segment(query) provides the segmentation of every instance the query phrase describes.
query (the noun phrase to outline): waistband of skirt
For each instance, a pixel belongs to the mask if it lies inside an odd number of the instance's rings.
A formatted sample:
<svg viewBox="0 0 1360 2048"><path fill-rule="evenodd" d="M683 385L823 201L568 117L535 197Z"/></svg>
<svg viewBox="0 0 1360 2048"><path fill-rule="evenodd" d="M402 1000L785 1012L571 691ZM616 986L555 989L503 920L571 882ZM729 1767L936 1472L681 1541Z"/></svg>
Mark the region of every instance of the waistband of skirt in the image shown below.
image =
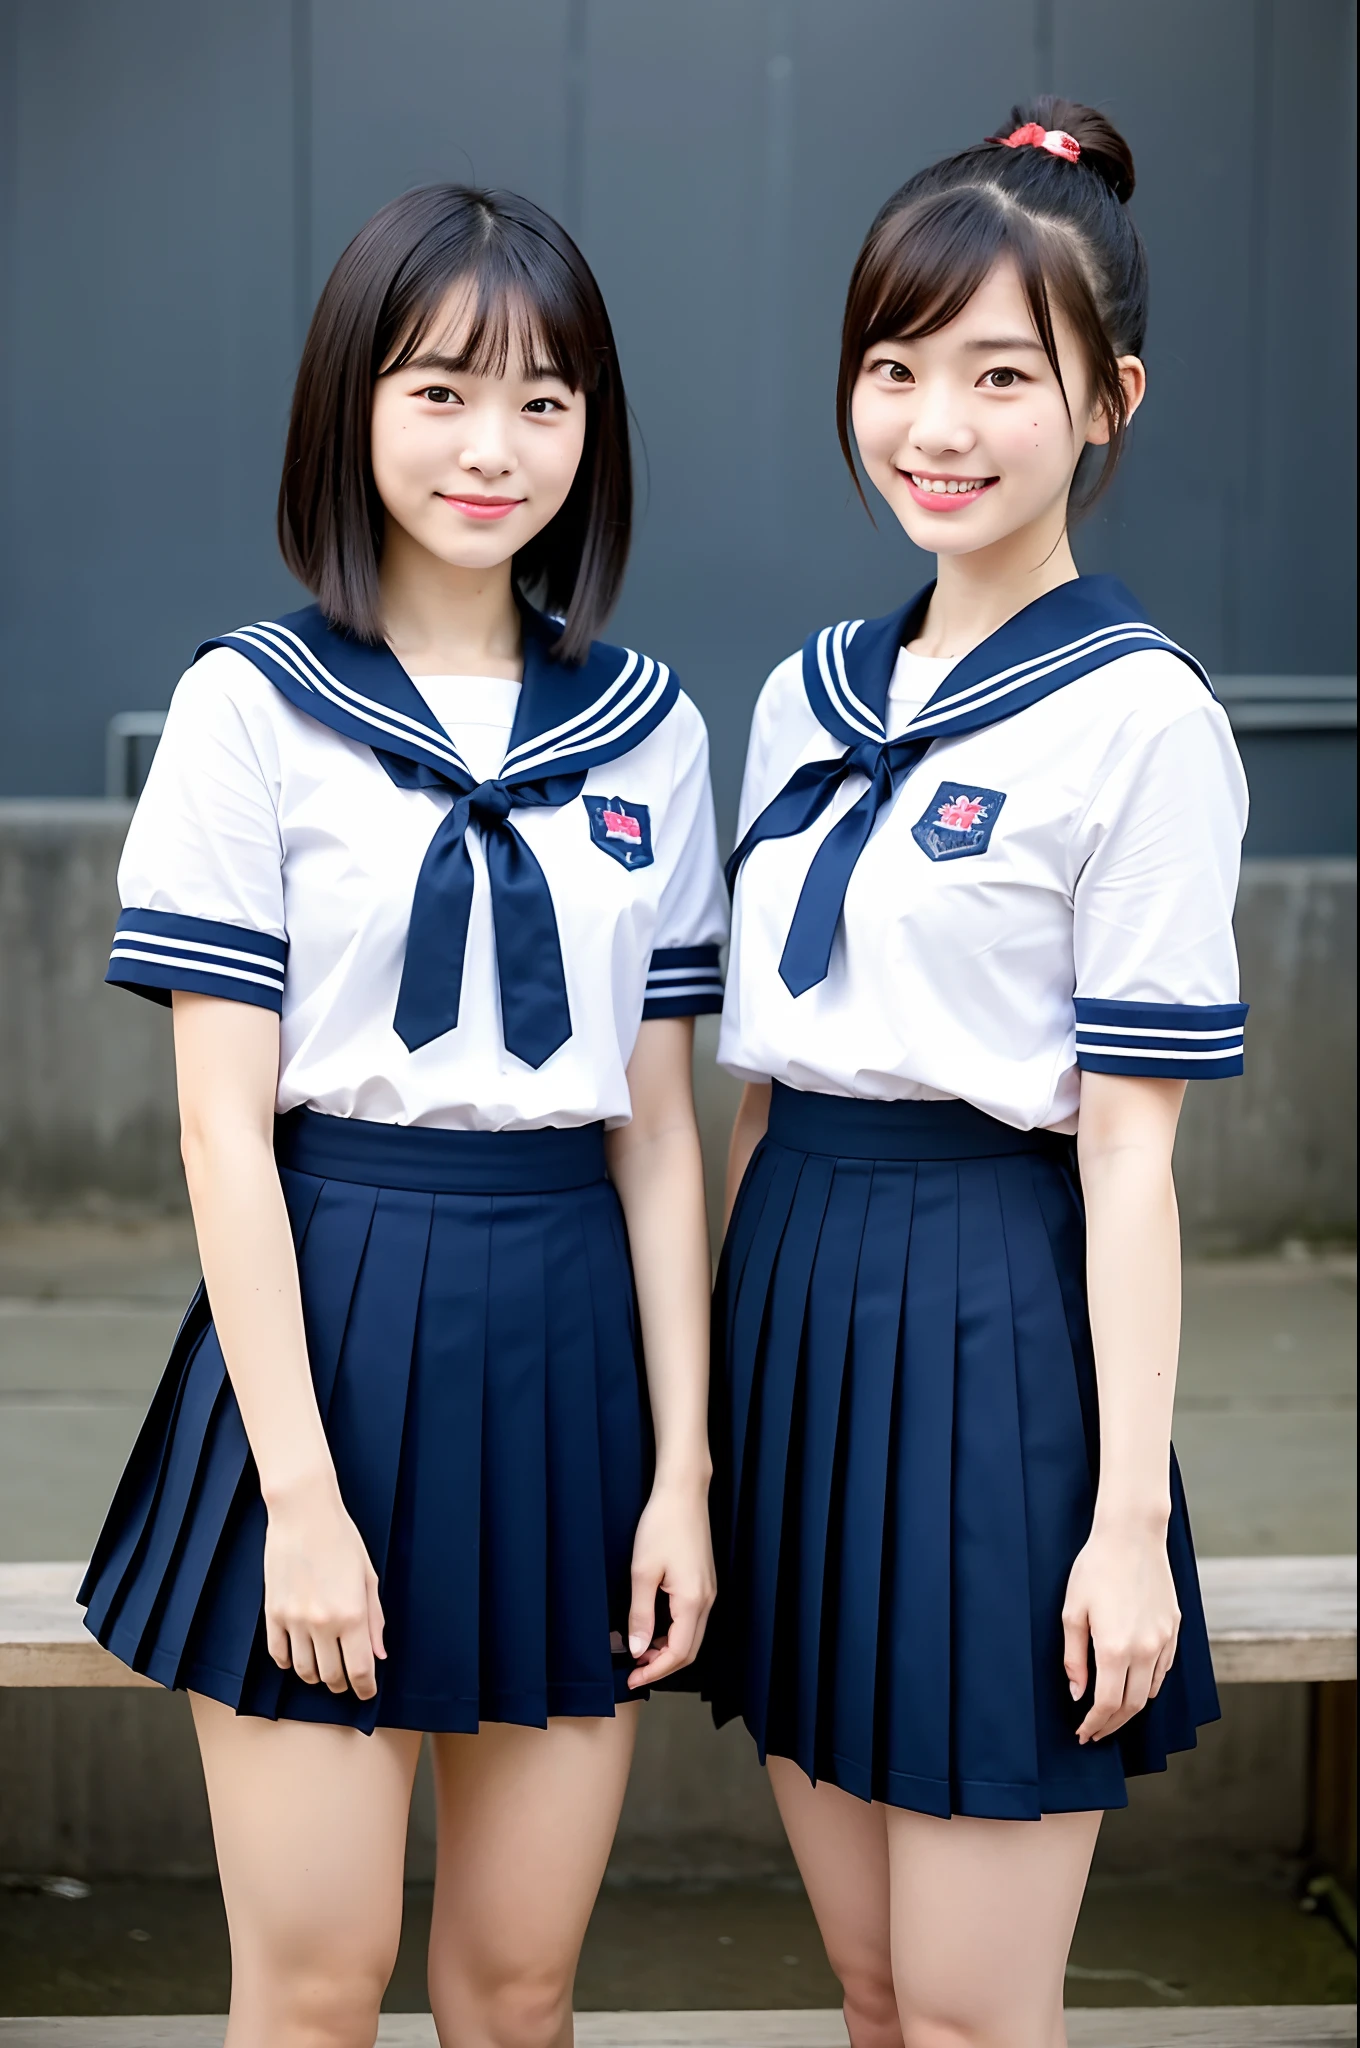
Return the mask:
<svg viewBox="0 0 1360 2048"><path fill-rule="evenodd" d="M913 1161L944 1161L1039 1153L1068 1162L1075 1156L1074 1138L1045 1130L1018 1130L961 1100L895 1101L835 1096L795 1090L777 1081L773 1084L767 1135L772 1142L789 1149L848 1158Z"/></svg>
<svg viewBox="0 0 1360 2048"><path fill-rule="evenodd" d="M576 1127L504 1132L452 1130L422 1126L403 1126L335 1116L300 1107L275 1120L275 1152L279 1166L319 1178L421 1192L483 1194L560 1192L597 1183L606 1178L603 1122Z"/></svg>

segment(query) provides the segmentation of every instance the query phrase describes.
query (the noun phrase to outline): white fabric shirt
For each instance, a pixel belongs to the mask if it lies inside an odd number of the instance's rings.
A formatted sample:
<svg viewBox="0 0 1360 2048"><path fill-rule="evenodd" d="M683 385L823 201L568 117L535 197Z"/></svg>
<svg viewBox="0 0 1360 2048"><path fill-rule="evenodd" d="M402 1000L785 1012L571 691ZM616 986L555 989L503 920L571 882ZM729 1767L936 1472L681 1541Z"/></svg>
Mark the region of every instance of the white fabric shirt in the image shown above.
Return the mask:
<svg viewBox="0 0 1360 2048"><path fill-rule="evenodd" d="M1241 1028L1236 961L1231 922L1247 808L1246 783L1224 710L1178 657L1152 649L1122 656L983 730L935 741L882 813L851 877L826 979L794 998L779 977L779 961L808 868L823 839L866 788L853 774L806 832L758 844L740 869L718 1060L738 1078L839 1095L906 1100L961 1098L1015 1128L1075 1129L1081 1066L1136 1073L1240 1071ZM844 751L811 714L797 654L773 670L755 708L741 801L739 837L800 766ZM982 852L934 859L915 835L956 801L978 802L991 831ZM953 665L900 652L889 689L887 730L899 734Z"/></svg>
<svg viewBox="0 0 1360 2048"><path fill-rule="evenodd" d="M719 1007L718 948L725 936L726 898L718 865L705 725L685 695L640 745L588 773L582 796L559 808L515 809L512 822L546 873L557 917L573 1034L537 1071L508 1053L502 1039L489 880L479 831L466 835L475 878L457 1027L411 1052L392 1028L417 873L452 793L398 788L367 744L346 737L298 709L240 652L214 647L179 683L118 869L122 917L110 976L165 1001L167 988L196 988L281 1010L280 1114L302 1105L335 1116L457 1129L510 1130L628 1120L627 1064L644 1014L683 1014ZM521 685L477 676L412 679L477 776L496 776L504 759ZM654 859L626 867L592 838L585 796L649 807ZM139 934L136 911L161 914Z"/></svg>

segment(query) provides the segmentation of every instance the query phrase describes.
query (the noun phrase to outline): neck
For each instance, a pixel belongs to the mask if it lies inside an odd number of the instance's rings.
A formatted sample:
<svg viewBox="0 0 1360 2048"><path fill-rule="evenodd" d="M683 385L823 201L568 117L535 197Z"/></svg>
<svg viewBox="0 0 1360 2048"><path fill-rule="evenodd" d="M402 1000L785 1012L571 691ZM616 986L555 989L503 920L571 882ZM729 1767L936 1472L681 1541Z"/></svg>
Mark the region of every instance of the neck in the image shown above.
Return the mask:
<svg viewBox="0 0 1360 2048"><path fill-rule="evenodd" d="M934 658L962 658L1033 601L1078 576L1067 533L1065 504L1057 517L1035 523L979 551L964 555L938 557L937 583L921 630L909 651Z"/></svg>
<svg viewBox="0 0 1360 2048"><path fill-rule="evenodd" d="M440 561L395 526L386 536L380 568L380 585L385 636L394 654L411 675L467 674L519 679L523 675L521 622L512 591L510 560L482 569L463 568Z"/></svg>

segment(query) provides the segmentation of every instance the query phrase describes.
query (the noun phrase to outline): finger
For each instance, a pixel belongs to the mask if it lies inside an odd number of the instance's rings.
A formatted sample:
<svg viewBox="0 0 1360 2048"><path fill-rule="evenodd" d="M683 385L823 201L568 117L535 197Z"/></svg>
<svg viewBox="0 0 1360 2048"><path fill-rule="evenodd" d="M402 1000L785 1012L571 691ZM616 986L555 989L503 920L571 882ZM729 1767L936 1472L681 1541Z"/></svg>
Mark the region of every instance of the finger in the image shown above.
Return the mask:
<svg viewBox="0 0 1360 2048"><path fill-rule="evenodd" d="M651 1572L634 1569L632 1576L632 1596L628 1624L628 1647L634 1658L641 1657L652 1645L655 1626L656 1592L660 1577Z"/></svg>
<svg viewBox="0 0 1360 2048"><path fill-rule="evenodd" d="M1116 1732L1134 1718L1147 1705L1156 1665L1154 1657L1146 1653L1130 1664L1121 1705L1112 1718L1105 1732L1109 1734Z"/></svg>
<svg viewBox="0 0 1360 2048"><path fill-rule="evenodd" d="M1088 1655L1089 1633L1088 1618L1084 1609L1063 1610L1064 1666L1073 1700L1079 1700L1085 1692L1088 1684Z"/></svg>
<svg viewBox="0 0 1360 2048"><path fill-rule="evenodd" d="M642 1683L653 1683L683 1668L692 1661L696 1649L695 1632L697 1614L694 1608L682 1606L678 1609L673 1606L671 1627L664 1641L645 1652L639 1662Z"/></svg>
<svg viewBox="0 0 1360 2048"><path fill-rule="evenodd" d="M289 1635L292 1667L299 1678L309 1685L318 1684L319 1674L310 1633L300 1627L290 1628Z"/></svg>
<svg viewBox="0 0 1360 2048"><path fill-rule="evenodd" d="M266 1613L266 1638L268 1654L278 1667L284 1670L291 1668L292 1660L287 1630L278 1622Z"/></svg>
<svg viewBox="0 0 1360 2048"><path fill-rule="evenodd" d="M366 1623L346 1629L340 1639L339 1646L348 1682L359 1699L366 1700L373 1698L377 1691L374 1650Z"/></svg>
<svg viewBox="0 0 1360 2048"><path fill-rule="evenodd" d="M1092 1707L1077 1732L1079 1740L1084 1742L1098 1740L1108 1733L1110 1724L1122 1705L1128 1669L1127 1659L1121 1658L1113 1662L1097 1662L1096 1682Z"/></svg>
<svg viewBox="0 0 1360 2048"><path fill-rule="evenodd" d="M368 1637L373 1656L378 1659L386 1659L385 1638L385 1620L375 1577L369 1582L367 1598Z"/></svg>
<svg viewBox="0 0 1360 2048"><path fill-rule="evenodd" d="M313 1634L313 1645L320 1679L332 1693L344 1693L348 1685L338 1634L328 1629Z"/></svg>
<svg viewBox="0 0 1360 2048"><path fill-rule="evenodd" d="M1172 1640L1163 1648L1155 1666L1152 1682L1149 1691L1149 1699L1157 1698L1166 1677L1174 1662L1177 1645L1174 1635Z"/></svg>

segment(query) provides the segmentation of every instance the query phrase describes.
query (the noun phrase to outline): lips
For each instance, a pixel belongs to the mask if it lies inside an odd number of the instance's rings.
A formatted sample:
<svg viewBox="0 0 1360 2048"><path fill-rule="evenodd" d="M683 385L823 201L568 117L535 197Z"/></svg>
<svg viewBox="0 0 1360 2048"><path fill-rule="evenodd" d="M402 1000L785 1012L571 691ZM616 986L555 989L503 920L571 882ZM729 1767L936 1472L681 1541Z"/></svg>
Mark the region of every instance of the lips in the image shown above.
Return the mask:
<svg viewBox="0 0 1360 2048"><path fill-rule="evenodd" d="M980 477L950 476L919 472L899 472L907 484L914 502L930 512L954 511L985 496L1000 480L996 477Z"/></svg>
<svg viewBox="0 0 1360 2048"><path fill-rule="evenodd" d="M455 494L437 493L442 501L452 509L474 520L493 521L505 517L525 501L515 498L492 497L473 494Z"/></svg>

